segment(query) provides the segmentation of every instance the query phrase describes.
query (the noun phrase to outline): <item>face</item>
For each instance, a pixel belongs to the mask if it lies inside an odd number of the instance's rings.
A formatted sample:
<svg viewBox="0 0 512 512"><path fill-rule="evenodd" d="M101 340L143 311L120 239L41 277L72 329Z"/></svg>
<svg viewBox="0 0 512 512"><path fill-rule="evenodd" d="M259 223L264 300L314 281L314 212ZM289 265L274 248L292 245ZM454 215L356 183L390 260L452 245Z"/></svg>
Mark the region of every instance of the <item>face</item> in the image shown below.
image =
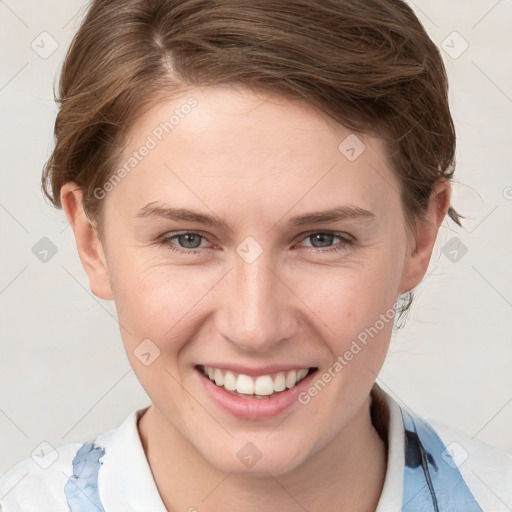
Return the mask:
<svg viewBox="0 0 512 512"><path fill-rule="evenodd" d="M382 140L354 133L301 102L254 94L244 89L218 88L193 89L153 108L137 121L120 168L131 169L120 180L105 187L108 192L103 200L105 237L99 253L106 270L88 270L93 292L105 299L114 299L126 353L161 422L195 448L212 465L224 471L282 473L295 468L345 432L363 406L383 362L392 331L393 308L399 295L413 287L427 268L431 238L427 241L424 258L415 257L408 242L397 182L387 162ZM260 459L253 469L243 462L244 453ZM172 128L164 123L176 112Z"/></svg>

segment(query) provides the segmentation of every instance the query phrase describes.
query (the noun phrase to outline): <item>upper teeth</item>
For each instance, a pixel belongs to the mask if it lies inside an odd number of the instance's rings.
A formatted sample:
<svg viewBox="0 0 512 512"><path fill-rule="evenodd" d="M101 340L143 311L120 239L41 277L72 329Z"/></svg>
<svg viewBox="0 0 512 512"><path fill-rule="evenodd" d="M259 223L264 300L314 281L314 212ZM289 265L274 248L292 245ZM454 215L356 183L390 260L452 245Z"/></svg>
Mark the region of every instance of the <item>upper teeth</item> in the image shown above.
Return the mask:
<svg viewBox="0 0 512 512"><path fill-rule="evenodd" d="M302 380L307 374L309 369L306 368L277 373L273 376L269 375L262 375L255 378L242 374L236 374L235 372L222 370L217 368L203 366L202 370L205 375L218 386L223 387L229 391L235 391L239 393L253 395L266 396L292 387Z"/></svg>

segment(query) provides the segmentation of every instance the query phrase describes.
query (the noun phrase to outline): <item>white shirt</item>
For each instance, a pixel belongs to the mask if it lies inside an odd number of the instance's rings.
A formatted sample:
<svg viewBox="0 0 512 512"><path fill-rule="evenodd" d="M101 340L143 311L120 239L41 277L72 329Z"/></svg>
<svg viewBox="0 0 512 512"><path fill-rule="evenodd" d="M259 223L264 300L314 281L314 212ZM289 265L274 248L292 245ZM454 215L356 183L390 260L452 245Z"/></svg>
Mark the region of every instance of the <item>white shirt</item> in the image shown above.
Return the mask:
<svg viewBox="0 0 512 512"><path fill-rule="evenodd" d="M94 499L88 487L76 492L83 500L82 505L71 508L66 497L65 486L76 490L76 484L68 481L73 475L73 460L84 443L66 443L37 461L29 457L19 462L0 479L0 512L7 512L100 512L102 505L104 512L167 512L156 487L139 435L137 423L146 408L131 411L121 425L98 436L94 441L94 448L98 447L99 462L91 464L90 468L98 467L97 472L89 477L97 482L96 492L101 505L93 505ZM447 457L445 453L431 453L434 460L432 468L446 460L460 472L465 484L478 504L472 509L491 512L512 511L512 455L436 423L435 431L452 457ZM402 510L435 511L429 496L424 504L404 503L404 477L409 470L405 463L405 443L406 435L402 408L388 395L380 390L389 410L387 471L383 488L376 512L398 512ZM439 511L456 512L452 504L450 509L442 506L443 496L439 496ZM416 467L417 474L423 474L422 468ZM456 509L462 512L470 512L465 509Z"/></svg>

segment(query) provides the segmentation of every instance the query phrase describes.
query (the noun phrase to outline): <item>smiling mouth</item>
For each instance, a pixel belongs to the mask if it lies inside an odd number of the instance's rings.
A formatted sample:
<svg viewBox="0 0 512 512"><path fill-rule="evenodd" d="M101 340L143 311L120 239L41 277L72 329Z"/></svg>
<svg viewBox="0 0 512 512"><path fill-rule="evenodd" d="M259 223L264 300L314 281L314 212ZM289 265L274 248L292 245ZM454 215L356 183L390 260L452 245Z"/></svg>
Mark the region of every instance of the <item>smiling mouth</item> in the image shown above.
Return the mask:
<svg viewBox="0 0 512 512"><path fill-rule="evenodd" d="M300 368L253 377L232 371L203 365L197 365L196 369L203 373L209 380L226 391L233 395L245 398L268 399L287 391L295 386L309 375L317 371L317 367Z"/></svg>

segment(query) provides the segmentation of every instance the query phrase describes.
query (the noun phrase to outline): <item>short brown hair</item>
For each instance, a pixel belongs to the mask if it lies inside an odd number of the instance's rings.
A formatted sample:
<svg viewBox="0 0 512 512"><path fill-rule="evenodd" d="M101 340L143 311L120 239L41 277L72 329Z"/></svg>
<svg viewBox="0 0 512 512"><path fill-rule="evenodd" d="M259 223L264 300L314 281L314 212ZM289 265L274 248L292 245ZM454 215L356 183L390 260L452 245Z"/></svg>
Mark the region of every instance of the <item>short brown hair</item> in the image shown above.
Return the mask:
<svg viewBox="0 0 512 512"><path fill-rule="evenodd" d="M43 171L42 189L55 207L61 208L60 189L66 182L75 181L84 191L84 211L102 235L101 202L92 192L109 180L118 165L131 128L138 117L158 101L188 87L233 84L304 100L352 130L382 137L386 141L392 168L400 184L403 210L408 227L413 228L424 213L433 187L440 178L452 178L454 172L455 132L448 101L448 82L441 55L410 7L400 0L186 0L93 0L69 49L62 70L57 101L60 105L55 124L55 147ZM461 216L450 206L447 214L460 226ZM413 297L411 290L400 315L410 308Z"/></svg>

